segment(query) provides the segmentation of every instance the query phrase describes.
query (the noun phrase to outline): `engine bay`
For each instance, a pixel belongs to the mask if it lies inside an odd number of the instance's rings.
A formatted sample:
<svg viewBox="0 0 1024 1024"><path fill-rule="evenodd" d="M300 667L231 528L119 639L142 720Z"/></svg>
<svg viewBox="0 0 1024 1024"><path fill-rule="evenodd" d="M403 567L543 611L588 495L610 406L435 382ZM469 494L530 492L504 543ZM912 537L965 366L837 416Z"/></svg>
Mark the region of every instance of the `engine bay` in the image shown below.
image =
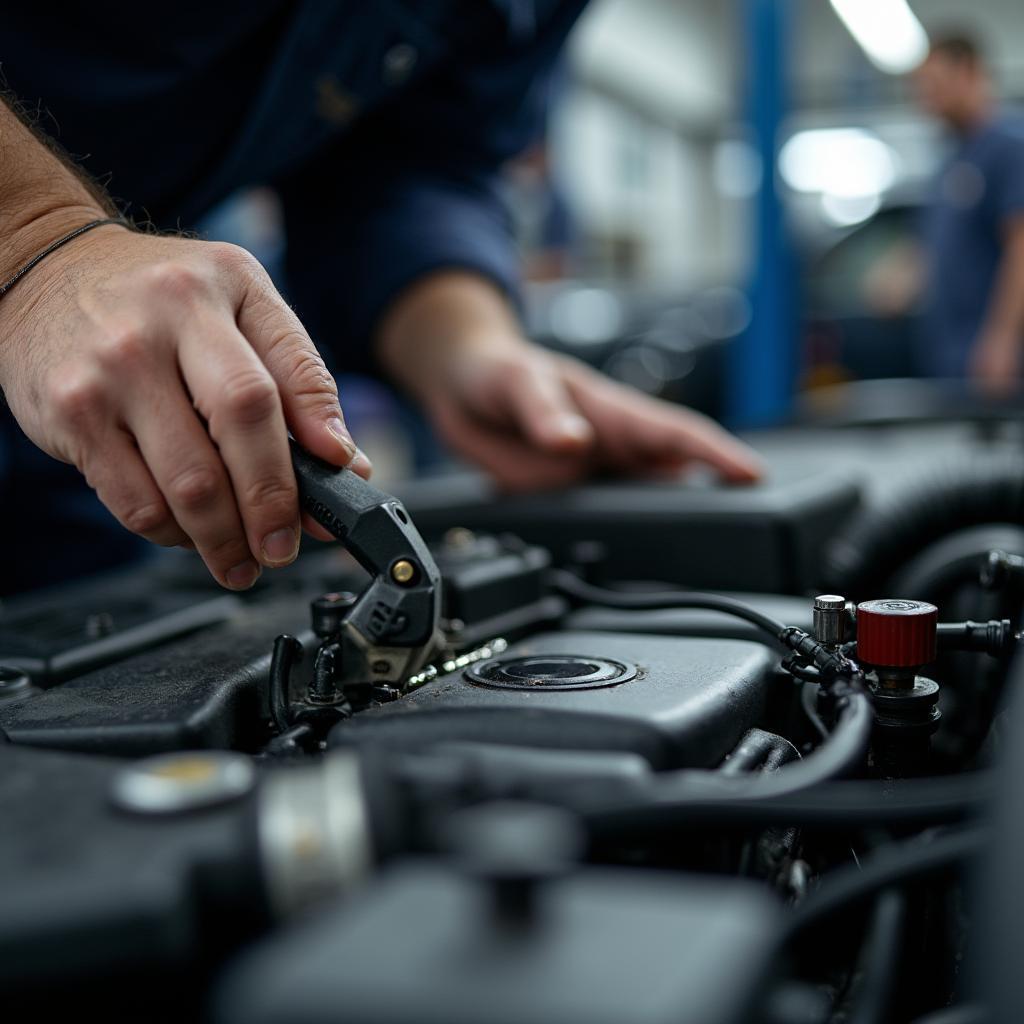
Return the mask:
<svg viewBox="0 0 1024 1024"><path fill-rule="evenodd" d="M1024 1012L1024 988L1013 963L1021 929L1019 761L1024 760L1023 664L1017 656L1024 599L1024 461L1013 447L972 435L943 444L924 430L896 430L779 440L767 483L747 490L700 483L597 484L558 495L503 500L454 483L411 485L399 499L368 489L344 494L313 465L303 479L305 507L338 536L243 596L218 593L186 555L11 600L0 606L0 986L7 1007L44 1016L100 1007L105 1018L293 1024L698 1022L702 1024L1017 1020Z"/></svg>

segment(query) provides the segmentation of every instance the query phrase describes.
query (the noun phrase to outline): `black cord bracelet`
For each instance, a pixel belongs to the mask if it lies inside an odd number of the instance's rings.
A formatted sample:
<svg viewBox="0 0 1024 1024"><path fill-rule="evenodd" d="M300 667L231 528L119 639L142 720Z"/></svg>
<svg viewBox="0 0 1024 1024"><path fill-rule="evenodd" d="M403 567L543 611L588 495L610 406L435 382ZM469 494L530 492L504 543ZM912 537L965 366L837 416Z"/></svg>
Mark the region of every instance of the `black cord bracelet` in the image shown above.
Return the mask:
<svg viewBox="0 0 1024 1024"><path fill-rule="evenodd" d="M123 218L103 218L86 223L52 242L17 271L7 280L0 285L0 299L31 270L49 255L69 242L81 235L98 227L110 224L117 224L130 229L130 223Z"/></svg>

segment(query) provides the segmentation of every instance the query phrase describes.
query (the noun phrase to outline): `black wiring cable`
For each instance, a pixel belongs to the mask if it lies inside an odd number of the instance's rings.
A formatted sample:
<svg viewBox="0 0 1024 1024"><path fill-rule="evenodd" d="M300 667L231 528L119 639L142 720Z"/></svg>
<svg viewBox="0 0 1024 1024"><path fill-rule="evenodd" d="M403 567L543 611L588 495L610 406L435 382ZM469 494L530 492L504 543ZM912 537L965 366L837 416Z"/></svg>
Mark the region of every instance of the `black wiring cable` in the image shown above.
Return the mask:
<svg viewBox="0 0 1024 1024"><path fill-rule="evenodd" d="M862 766L869 746L874 722L874 711L869 697L862 691L852 690L840 699L837 706L836 725L827 740L800 761L777 773L736 780L735 792L738 796L763 798L790 794L804 790L814 785L849 775ZM710 790L733 781L705 773L699 773L700 784L710 783Z"/></svg>
<svg viewBox="0 0 1024 1024"><path fill-rule="evenodd" d="M845 830L883 825L916 827L958 824L981 815L993 797L995 783L988 772L935 778L886 781L863 780L824 782L805 790L776 796L742 797L734 793L720 799L675 792L679 784L675 776L695 773L667 773L630 792L631 805L580 806L579 811L596 837L626 830L647 834L702 827L764 827L774 825L795 825L823 830ZM574 800L568 799L563 802L572 808ZM780 771L780 775L794 770L788 767Z"/></svg>
<svg viewBox="0 0 1024 1024"><path fill-rule="evenodd" d="M800 759L800 752L791 742L780 735L758 728L751 728L743 736L740 741L717 770L724 775L734 776L756 771L773 772L792 762ZM750 875L760 837L749 836L743 844L739 855L738 870L740 875ZM776 845L792 853L798 840L799 830L788 826L769 830Z"/></svg>
<svg viewBox="0 0 1024 1024"><path fill-rule="evenodd" d="M801 687L800 700L801 708L815 730L821 738L827 739L829 732L816 708L818 689L818 684L810 682L804 682Z"/></svg>
<svg viewBox="0 0 1024 1024"><path fill-rule="evenodd" d="M548 584L566 596L591 605L621 610L700 609L731 615L752 624L770 636L774 642L792 654L785 666L798 678L810 678L823 684L832 685L839 679L845 679L848 685L859 687L862 681L860 670L848 655L820 642L803 630L785 624L739 600L713 593L679 590L657 593L620 591L594 586L568 570L554 569L547 574Z"/></svg>
<svg viewBox="0 0 1024 1024"><path fill-rule="evenodd" d="M739 777L710 772L687 770L663 774L645 783L642 793L634 791L617 806L609 804L583 811L592 829L598 834L633 828L643 830L647 827L674 827L691 821L703 811L713 816L716 811L734 819L741 817L740 804L746 811L755 809L762 801L786 799L826 782L848 775L862 765L870 742L874 716L869 698L863 692L853 691L840 700L836 727L827 741L801 760L775 772ZM585 799L587 790L581 790L579 795ZM775 821L788 822L776 814Z"/></svg>
<svg viewBox="0 0 1024 1024"><path fill-rule="evenodd" d="M839 868L825 875L816 890L793 909L780 940L784 947L803 937L805 933L875 895L875 902L862 948L860 963L862 978L856 1002L848 1019L851 1024L876 1024L887 1019L888 1004L895 984L899 953L906 922L906 898L899 887L955 874L973 859L983 854L991 840L990 828L975 826L924 840L919 838L884 848L866 860Z"/></svg>
<svg viewBox="0 0 1024 1024"><path fill-rule="evenodd" d="M800 759L799 751L790 741L779 735L757 728L751 728L746 732L737 745L717 770L723 775L734 777L748 773L755 770L774 771L785 765Z"/></svg>
<svg viewBox="0 0 1024 1024"><path fill-rule="evenodd" d="M767 633L778 643L788 628L785 624L735 599L716 594L691 591L681 591L657 593L618 591L591 585L568 570L554 569L549 576L550 585L564 594L593 605L626 610L654 610L671 608L712 610L737 617L753 624Z"/></svg>
<svg viewBox="0 0 1024 1024"><path fill-rule="evenodd" d="M914 883L955 873L966 863L983 853L991 841L991 831L982 825L949 832L930 840L915 839L887 847L856 865L843 866L823 876L820 887L794 908L787 925L788 937L795 937L818 924L885 889L908 883Z"/></svg>
<svg viewBox="0 0 1024 1024"><path fill-rule="evenodd" d="M899 889L891 888L881 892L875 902L862 948L859 970L861 977L853 1010L848 1018L849 1024L878 1024L886 1019L899 968L899 958L907 919L907 898Z"/></svg>

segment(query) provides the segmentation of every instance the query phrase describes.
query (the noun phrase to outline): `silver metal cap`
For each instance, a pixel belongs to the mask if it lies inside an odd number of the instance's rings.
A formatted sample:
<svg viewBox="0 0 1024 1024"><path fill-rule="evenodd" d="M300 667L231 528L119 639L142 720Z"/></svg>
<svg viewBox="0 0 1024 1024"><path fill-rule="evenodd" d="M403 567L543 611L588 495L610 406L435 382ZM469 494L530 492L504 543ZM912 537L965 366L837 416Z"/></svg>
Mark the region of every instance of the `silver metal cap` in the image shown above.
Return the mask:
<svg viewBox="0 0 1024 1024"><path fill-rule="evenodd" d="M177 814L228 802L246 795L254 786L256 775L252 760L244 754L221 751L187 751L154 756L135 762L118 773L113 780L112 800L122 810L145 815Z"/></svg>
<svg viewBox="0 0 1024 1024"><path fill-rule="evenodd" d="M813 630L815 637L819 642L830 645L839 645L844 642L846 631L846 601L843 596L831 594L817 596L814 601L813 612Z"/></svg>
<svg viewBox="0 0 1024 1024"><path fill-rule="evenodd" d="M259 799L259 837L264 875L272 908L278 916L284 917L355 887L370 871L374 859L369 818L363 792L359 760L352 751L335 751L318 761L281 768L266 774Z"/></svg>

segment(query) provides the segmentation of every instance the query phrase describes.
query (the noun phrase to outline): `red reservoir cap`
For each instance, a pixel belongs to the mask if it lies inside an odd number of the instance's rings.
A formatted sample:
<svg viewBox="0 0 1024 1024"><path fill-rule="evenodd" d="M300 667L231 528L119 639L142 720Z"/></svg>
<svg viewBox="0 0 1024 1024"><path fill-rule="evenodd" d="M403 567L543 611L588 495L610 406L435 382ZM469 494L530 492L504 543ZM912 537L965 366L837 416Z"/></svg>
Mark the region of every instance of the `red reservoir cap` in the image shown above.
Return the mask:
<svg viewBox="0 0 1024 1024"><path fill-rule="evenodd" d="M884 599L864 602L857 606L857 655L859 660L873 666L897 668L910 668L927 664L935 659L937 650L938 609L930 603L899 599Z"/></svg>

